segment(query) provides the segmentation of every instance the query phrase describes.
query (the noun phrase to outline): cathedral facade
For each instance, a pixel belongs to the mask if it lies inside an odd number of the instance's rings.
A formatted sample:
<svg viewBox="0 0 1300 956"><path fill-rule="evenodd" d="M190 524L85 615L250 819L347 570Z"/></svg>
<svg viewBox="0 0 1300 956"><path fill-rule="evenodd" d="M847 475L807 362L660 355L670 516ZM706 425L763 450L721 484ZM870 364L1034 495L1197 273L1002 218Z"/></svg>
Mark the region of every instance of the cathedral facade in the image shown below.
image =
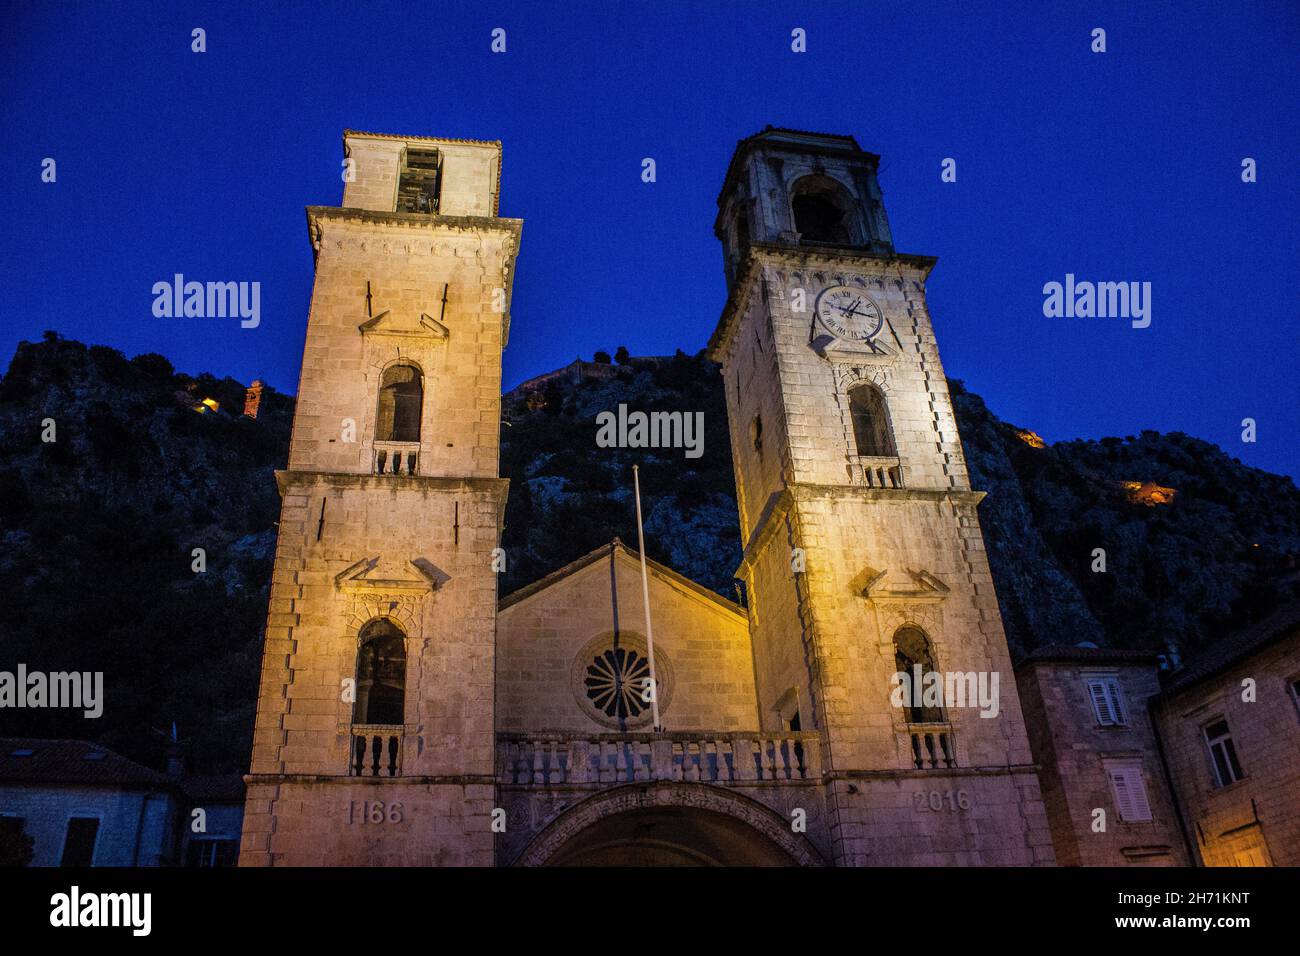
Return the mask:
<svg viewBox="0 0 1300 956"><path fill-rule="evenodd" d="M877 180L877 158L849 138L769 128L741 142L724 179L717 221L729 295L708 352L723 367L739 510L743 607L654 562L645 562L653 628L653 683L640 555L616 540L510 596L496 593L507 482L498 476L502 352L509 338L511 284L523 223L499 216L500 143L347 132L343 205L307 209L316 273L288 467L276 475L283 498L240 857L240 865L1050 865L1056 857L977 516L924 290L934 259L895 251Z"/></svg>

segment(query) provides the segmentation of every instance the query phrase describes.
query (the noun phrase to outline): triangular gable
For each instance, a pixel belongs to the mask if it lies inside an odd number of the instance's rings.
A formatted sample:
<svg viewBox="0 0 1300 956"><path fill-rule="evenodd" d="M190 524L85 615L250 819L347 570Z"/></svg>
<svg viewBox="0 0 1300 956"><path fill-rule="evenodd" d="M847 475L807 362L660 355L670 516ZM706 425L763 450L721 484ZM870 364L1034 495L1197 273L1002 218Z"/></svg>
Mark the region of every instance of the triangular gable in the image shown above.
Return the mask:
<svg viewBox="0 0 1300 956"><path fill-rule="evenodd" d="M946 598L951 589L930 571L906 569L893 575L886 569L866 567L854 578L851 585L855 593L869 600L879 602L902 601L910 603L936 603Z"/></svg>
<svg viewBox="0 0 1300 956"><path fill-rule="evenodd" d="M437 591L451 577L427 559L422 557L412 559L406 563L408 567L415 570L419 576L400 578L386 578L370 577L379 566L379 556L360 559L334 577L337 589L348 591Z"/></svg>
<svg viewBox="0 0 1300 956"><path fill-rule="evenodd" d="M498 612L522 604L603 560L607 561L612 551L616 559L638 575L640 571L640 554L625 545L616 537L610 544L601 546L527 586L513 592L499 601ZM653 559L647 559L646 564L651 577L686 597L706 603L713 608L747 620L747 615L743 608Z"/></svg>
<svg viewBox="0 0 1300 956"><path fill-rule="evenodd" d="M423 311L415 320L396 318L388 309L377 315L366 319L357 326L362 335L372 335L445 339L449 336L449 330L442 322Z"/></svg>

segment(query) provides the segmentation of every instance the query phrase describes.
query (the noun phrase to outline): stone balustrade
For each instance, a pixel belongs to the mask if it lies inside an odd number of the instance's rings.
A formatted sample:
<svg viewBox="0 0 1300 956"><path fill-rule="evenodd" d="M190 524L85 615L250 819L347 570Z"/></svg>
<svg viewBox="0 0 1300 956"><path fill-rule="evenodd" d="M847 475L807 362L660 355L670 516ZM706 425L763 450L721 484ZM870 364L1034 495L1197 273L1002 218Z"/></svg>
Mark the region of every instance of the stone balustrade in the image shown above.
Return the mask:
<svg viewBox="0 0 1300 956"><path fill-rule="evenodd" d="M948 723L929 723L927 724L909 724L908 729L910 735L913 763L916 769L928 769L951 768L956 766L956 754L952 728Z"/></svg>
<svg viewBox="0 0 1300 956"><path fill-rule="evenodd" d="M714 733L543 734L503 733L497 735L498 782L536 786L601 783L616 784L650 781L698 782L731 785L767 781L815 781L821 778L819 734L812 732L730 732Z"/></svg>
<svg viewBox="0 0 1300 956"><path fill-rule="evenodd" d="M904 484L900 459L896 457L875 457L859 456L856 460L862 471L862 479L868 488L902 488Z"/></svg>
<svg viewBox="0 0 1300 956"><path fill-rule="evenodd" d="M349 758L349 776L398 776L401 772L402 747L404 728L400 725L357 725L351 727L352 746Z"/></svg>
<svg viewBox="0 0 1300 956"><path fill-rule="evenodd" d="M400 475L413 476L418 473L418 461L419 443L405 442L375 441L373 445L374 451L374 473L380 475Z"/></svg>

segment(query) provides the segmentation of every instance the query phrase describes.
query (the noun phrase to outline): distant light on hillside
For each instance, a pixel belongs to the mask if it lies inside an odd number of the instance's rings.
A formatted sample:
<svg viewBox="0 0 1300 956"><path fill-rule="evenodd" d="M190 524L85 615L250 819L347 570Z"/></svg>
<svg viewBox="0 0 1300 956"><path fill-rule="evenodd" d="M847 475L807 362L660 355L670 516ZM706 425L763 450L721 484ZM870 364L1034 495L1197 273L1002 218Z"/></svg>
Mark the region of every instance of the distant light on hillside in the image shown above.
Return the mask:
<svg viewBox="0 0 1300 956"><path fill-rule="evenodd" d="M1150 507L1171 503L1177 493L1175 489L1159 485L1150 481L1143 482L1127 481L1122 483L1128 493L1129 501Z"/></svg>
<svg viewBox="0 0 1300 956"><path fill-rule="evenodd" d="M1018 430L1016 432L1017 436L1026 444L1034 448L1045 448L1045 441L1037 434L1030 430Z"/></svg>

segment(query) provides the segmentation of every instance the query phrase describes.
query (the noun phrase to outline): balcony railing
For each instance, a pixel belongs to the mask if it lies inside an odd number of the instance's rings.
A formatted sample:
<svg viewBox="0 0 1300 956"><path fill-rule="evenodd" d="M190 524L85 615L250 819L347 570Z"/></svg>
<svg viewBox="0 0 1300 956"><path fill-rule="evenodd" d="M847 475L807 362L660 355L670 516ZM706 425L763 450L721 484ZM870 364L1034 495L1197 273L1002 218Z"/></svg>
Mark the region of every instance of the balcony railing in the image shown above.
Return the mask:
<svg viewBox="0 0 1300 956"><path fill-rule="evenodd" d="M819 735L815 732L743 733L710 734L666 733L592 734L497 734L498 780L504 784L545 785L603 783L615 784L645 781L701 782L728 785L767 781L812 781L821 779Z"/></svg>
<svg viewBox="0 0 1300 956"><path fill-rule="evenodd" d="M404 728L400 725L353 725L351 730L352 742L349 764L349 776L398 776L401 772L403 734Z"/></svg>
<svg viewBox="0 0 1300 956"><path fill-rule="evenodd" d="M373 473L379 475L401 475L412 476L417 474L419 446L419 442L396 442L374 441L373 446Z"/></svg>
<svg viewBox="0 0 1300 956"><path fill-rule="evenodd" d="M862 479L868 488L900 488L904 487L902 470L900 460L896 457L880 457L858 456L857 461L862 470Z"/></svg>
<svg viewBox="0 0 1300 956"><path fill-rule="evenodd" d="M956 766L956 753L953 732L950 724L944 723L908 724L914 768L919 769L928 769L951 768Z"/></svg>

